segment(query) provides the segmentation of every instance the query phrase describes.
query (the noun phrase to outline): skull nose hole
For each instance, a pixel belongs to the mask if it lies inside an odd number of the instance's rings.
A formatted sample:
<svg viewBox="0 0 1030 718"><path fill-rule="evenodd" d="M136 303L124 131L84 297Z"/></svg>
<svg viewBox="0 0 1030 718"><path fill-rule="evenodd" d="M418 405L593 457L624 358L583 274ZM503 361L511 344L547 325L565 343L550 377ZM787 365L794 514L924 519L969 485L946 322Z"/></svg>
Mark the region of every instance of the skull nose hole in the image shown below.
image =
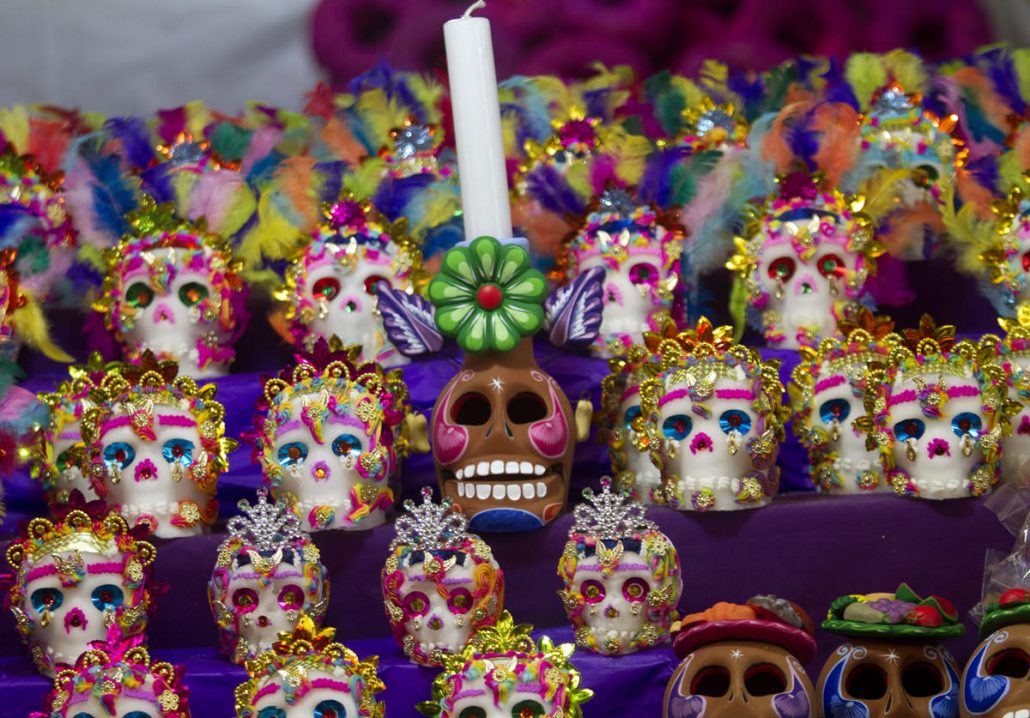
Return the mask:
<svg viewBox="0 0 1030 718"><path fill-rule="evenodd" d="M1030 670L1030 656L1020 648L1011 648L999 652L992 656L986 663L986 674L991 675L1000 675L1018 679L1026 677Z"/></svg>
<svg viewBox="0 0 1030 718"><path fill-rule="evenodd" d="M483 395L477 392L470 392L459 397L454 403L451 410L452 420L458 425L483 425L489 421L491 414L491 408L489 400Z"/></svg>
<svg viewBox="0 0 1030 718"><path fill-rule="evenodd" d="M728 693L730 685L730 674L727 668L719 666L711 666L701 669L691 682L690 694L712 697L722 697Z"/></svg>
<svg viewBox="0 0 1030 718"><path fill-rule="evenodd" d="M884 670L877 666L869 664L861 664L851 671L846 680L845 689L847 697L859 700L873 700L882 698L887 692L887 679Z"/></svg>
<svg viewBox="0 0 1030 718"><path fill-rule="evenodd" d="M539 395L528 392L521 392L513 397L507 404L507 411L509 419L516 424L523 424L535 422L547 417L547 406Z"/></svg>
<svg viewBox="0 0 1030 718"><path fill-rule="evenodd" d="M902 674L902 685L906 693L914 697L927 697L939 694L943 691L943 677L937 667L928 663L917 663L907 668Z"/></svg>
<svg viewBox="0 0 1030 718"><path fill-rule="evenodd" d="M744 685L748 694L752 696L763 696L780 694L786 692L786 677L780 668L772 664L762 663L753 666L746 671L744 678Z"/></svg>

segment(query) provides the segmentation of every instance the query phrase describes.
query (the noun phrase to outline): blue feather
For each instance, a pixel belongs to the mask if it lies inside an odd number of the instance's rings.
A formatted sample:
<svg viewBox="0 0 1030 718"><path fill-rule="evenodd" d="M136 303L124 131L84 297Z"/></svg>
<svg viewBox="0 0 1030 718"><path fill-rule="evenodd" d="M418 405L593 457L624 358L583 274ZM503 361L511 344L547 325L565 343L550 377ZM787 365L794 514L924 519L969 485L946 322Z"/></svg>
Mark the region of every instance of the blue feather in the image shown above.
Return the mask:
<svg viewBox="0 0 1030 718"><path fill-rule="evenodd" d="M338 161L321 162L316 164L314 169L323 179L319 195L319 200L323 202L335 202L339 197L342 189L343 175L348 165L345 161L336 160Z"/></svg>
<svg viewBox="0 0 1030 718"><path fill-rule="evenodd" d="M827 70L822 76L827 83L823 94L823 99L828 102L835 102L846 103L856 110L860 110L860 104L852 87L844 75L842 63L837 59L831 58Z"/></svg>
<svg viewBox="0 0 1030 718"><path fill-rule="evenodd" d="M147 169L140 173L143 191L152 197L159 203L175 202L176 197L172 181L171 166L167 163L160 163Z"/></svg>
<svg viewBox="0 0 1030 718"><path fill-rule="evenodd" d="M428 258L444 252L464 240L464 229L462 216L459 216L448 222L434 227L427 232L423 240L423 256Z"/></svg>
<svg viewBox="0 0 1030 718"><path fill-rule="evenodd" d="M123 215L139 207L136 190L127 182L127 178L122 172L118 155L103 154L98 139L82 143L80 147L81 156L87 163L93 176L92 198L98 225L112 238L119 238L130 229Z"/></svg>
<svg viewBox="0 0 1030 718"><path fill-rule="evenodd" d="M0 247L8 247L15 246L20 242L22 237L38 223L36 219L27 208L19 204L0 204Z"/></svg>
<svg viewBox="0 0 1030 718"><path fill-rule="evenodd" d="M688 157L689 151L686 147L675 147L655 152L648 159L643 173L638 184L637 193L639 201L647 203L654 203L663 208L669 208L672 200L672 181L673 170Z"/></svg>
<svg viewBox="0 0 1030 718"><path fill-rule="evenodd" d="M742 110L750 121L763 111L761 106L765 95L765 87L762 77L758 72L751 75L732 68L727 77L727 88L739 98L743 104Z"/></svg>
<svg viewBox="0 0 1030 718"><path fill-rule="evenodd" d="M129 164L136 168L146 168L155 157L155 150L151 141L150 132L144 119L132 116L109 118L104 125L104 129L120 142L124 156Z"/></svg>
<svg viewBox="0 0 1030 718"><path fill-rule="evenodd" d="M1012 111L1019 115L1023 115L1026 110L1027 104L1020 91L1020 83L1010 55L1004 48L994 48L980 55L987 61L987 70L994 86L995 91L1004 98Z"/></svg>
<svg viewBox="0 0 1030 718"><path fill-rule="evenodd" d="M585 208L583 200L572 188L561 174L554 168L549 165L540 165L526 176L527 186L529 194L541 204L544 208L561 216L572 214L581 214Z"/></svg>
<svg viewBox="0 0 1030 718"><path fill-rule="evenodd" d="M819 134L810 127L810 121L814 117L815 107L807 111L799 118L794 118L794 123L787 128L787 141L795 156L806 164L809 170L815 170L814 156L819 151Z"/></svg>
<svg viewBox="0 0 1030 718"><path fill-rule="evenodd" d="M404 215L412 199L436 180L432 174L417 174L402 178L386 178L379 184L373 197L373 203L377 209L394 222Z"/></svg>
<svg viewBox="0 0 1030 718"><path fill-rule="evenodd" d="M245 179L252 187L260 187L270 181L275 172L281 165L287 156L277 150L273 150L253 163L248 172Z"/></svg>
<svg viewBox="0 0 1030 718"><path fill-rule="evenodd" d="M593 117L598 117L607 121L611 119L608 107L612 90L609 88L599 88L594 90L590 90L583 93L583 98L587 115Z"/></svg>

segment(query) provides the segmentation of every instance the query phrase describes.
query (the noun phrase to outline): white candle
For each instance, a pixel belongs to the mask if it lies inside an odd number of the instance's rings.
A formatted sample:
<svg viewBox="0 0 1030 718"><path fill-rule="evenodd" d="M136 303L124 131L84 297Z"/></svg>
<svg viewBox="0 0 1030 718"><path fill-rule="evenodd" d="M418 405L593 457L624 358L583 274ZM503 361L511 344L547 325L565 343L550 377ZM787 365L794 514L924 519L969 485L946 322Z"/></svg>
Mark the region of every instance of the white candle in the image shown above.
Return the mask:
<svg viewBox="0 0 1030 718"><path fill-rule="evenodd" d="M484 0L478 0L459 18L444 23L444 32L466 241L486 234L502 240L512 236L511 214L503 145L496 75L489 20L471 16L472 11L486 6Z"/></svg>

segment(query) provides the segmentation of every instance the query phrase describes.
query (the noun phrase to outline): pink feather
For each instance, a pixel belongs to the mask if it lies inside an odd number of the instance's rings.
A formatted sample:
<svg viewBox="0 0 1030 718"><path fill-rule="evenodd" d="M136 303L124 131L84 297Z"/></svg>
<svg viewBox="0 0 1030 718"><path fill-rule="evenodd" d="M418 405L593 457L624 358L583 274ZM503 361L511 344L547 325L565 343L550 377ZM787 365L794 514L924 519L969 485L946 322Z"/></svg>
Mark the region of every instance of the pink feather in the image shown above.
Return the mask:
<svg viewBox="0 0 1030 718"><path fill-rule="evenodd" d="M590 170L591 185L595 195L599 195L611 184L620 185L616 171L617 162L615 158L608 155L597 155L591 165Z"/></svg>
<svg viewBox="0 0 1030 718"><path fill-rule="evenodd" d="M206 218L208 226L216 231L221 227L233 202L244 183L240 174L230 170L218 170L204 173L193 188L190 194L187 216L194 221L202 217Z"/></svg>
<svg viewBox="0 0 1030 718"><path fill-rule="evenodd" d="M719 160L713 169L698 182L697 195L680 211L680 222L691 231L694 231L701 227L722 209L733 185L738 153L733 151L727 151ZM688 234L687 243L691 242Z"/></svg>
<svg viewBox="0 0 1030 718"><path fill-rule="evenodd" d="M276 127L268 126L257 129L251 138L249 147L241 163L241 170L244 175L248 174L255 163L266 157L272 151L282 138L282 130Z"/></svg>
<svg viewBox="0 0 1030 718"><path fill-rule="evenodd" d="M86 162L69 153L62 190L64 199L77 231L79 240L101 249L106 248L113 240L98 225L93 203L93 175Z"/></svg>

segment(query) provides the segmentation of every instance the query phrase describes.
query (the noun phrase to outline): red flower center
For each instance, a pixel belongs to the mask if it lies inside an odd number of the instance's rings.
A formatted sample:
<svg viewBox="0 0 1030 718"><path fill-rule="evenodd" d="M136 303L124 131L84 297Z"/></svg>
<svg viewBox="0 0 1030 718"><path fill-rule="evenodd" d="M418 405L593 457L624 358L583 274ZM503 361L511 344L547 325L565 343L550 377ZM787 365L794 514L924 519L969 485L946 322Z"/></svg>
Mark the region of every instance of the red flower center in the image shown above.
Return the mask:
<svg viewBox="0 0 1030 718"><path fill-rule="evenodd" d="M480 307L485 310L493 310L498 308L502 302L503 296L501 288L494 284L484 284L477 290L476 299Z"/></svg>

